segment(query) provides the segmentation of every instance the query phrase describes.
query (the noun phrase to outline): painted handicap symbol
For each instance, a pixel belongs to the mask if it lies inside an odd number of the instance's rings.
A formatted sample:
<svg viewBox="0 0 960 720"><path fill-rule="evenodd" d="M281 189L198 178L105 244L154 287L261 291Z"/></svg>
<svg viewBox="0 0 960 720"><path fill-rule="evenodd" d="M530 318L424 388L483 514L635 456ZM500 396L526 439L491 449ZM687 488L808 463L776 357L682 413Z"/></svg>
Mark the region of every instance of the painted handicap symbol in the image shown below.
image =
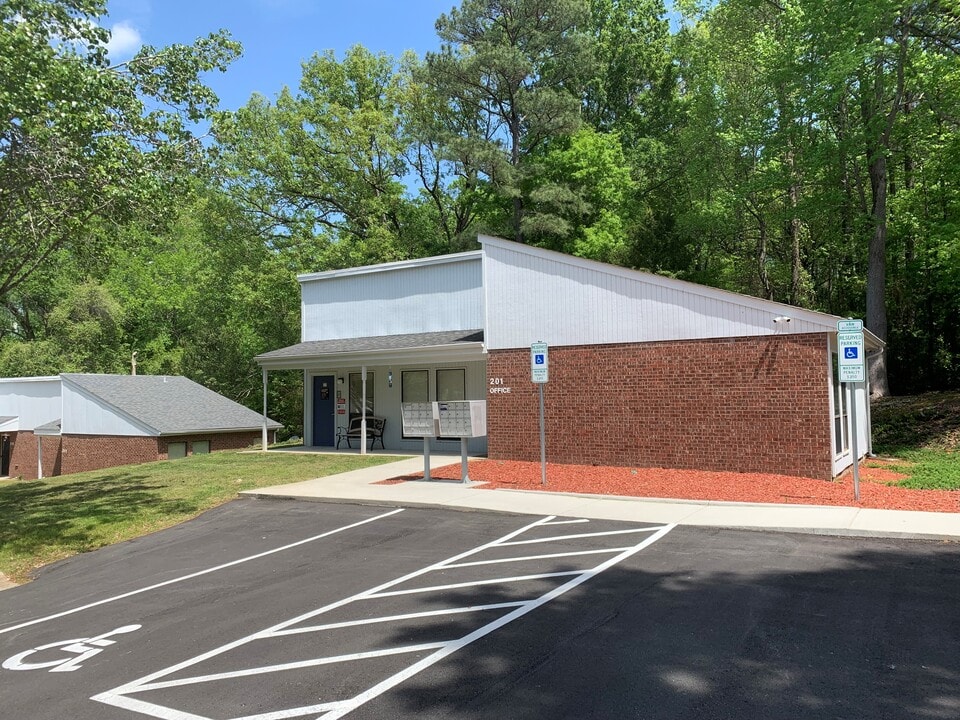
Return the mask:
<svg viewBox="0 0 960 720"><path fill-rule="evenodd" d="M9 658L2 663L2 668L10 670L35 670L49 668L49 672L71 672L80 668L82 664L117 641L107 639L111 636L133 632L141 628L141 625L135 624L121 627L96 637L73 639L43 645L20 653ZM71 653L72 655L53 660L38 662L24 662L30 655L58 648L64 653Z"/></svg>

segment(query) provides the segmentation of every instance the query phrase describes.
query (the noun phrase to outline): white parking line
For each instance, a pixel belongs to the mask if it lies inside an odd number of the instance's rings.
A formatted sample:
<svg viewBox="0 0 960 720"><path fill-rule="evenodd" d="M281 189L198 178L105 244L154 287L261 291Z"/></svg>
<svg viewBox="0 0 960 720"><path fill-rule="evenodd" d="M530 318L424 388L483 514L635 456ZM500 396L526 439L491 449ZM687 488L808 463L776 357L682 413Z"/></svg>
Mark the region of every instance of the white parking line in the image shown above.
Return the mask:
<svg viewBox="0 0 960 720"><path fill-rule="evenodd" d="M370 618L297 628L275 632L272 637L318 632L335 629L340 629L362 625L367 625L438 616L460 614L518 607L525 603L519 601L453 608Z"/></svg>
<svg viewBox="0 0 960 720"><path fill-rule="evenodd" d="M54 614L0 629L0 635L45 622L81 612L88 609L107 604L198 577L261 558L340 533L393 515L403 511L403 507L364 520L334 529L296 542L200 571L101 600Z"/></svg>
<svg viewBox="0 0 960 720"><path fill-rule="evenodd" d="M621 530L554 536L525 540L501 543L501 547L541 543L607 536L627 534L632 534L657 531L662 528L659 526L654 526Z"/></svg>
<svg viewBox="0 0 960 720"><path fill-rule="evenodd" d="M423 575L456 566L464 559L493 548L516 544L512 539L534 528L550 523L555 517L549 516L519 529L498 539L360 593L309 612L93 697L90 699L166 720L210 720L204 717L131 697L142 692L322 665L433 650L430 654L353 698L247 716L234 720L280 720L320 713L323 720L339 718L451 654L570 590L654 543L673 529L674 525L650 527L635 531L653 533L636 545L619 549L618 554L594 567L583 570L512 577L409 590L390 591L390 589ZM314 631L358 625L486 610L513 608L509 612L459 638L427 644L379 649L355 654L323 657L228 672L167 680L163 679L254 641ZM535 598L522 601L463 607L372 618L308 627L294 627L311 618L357 601L397 595L487 584L570 576L570 580ZM616 531L572 536L582 538L624 534Z"/></svg>
<svg viewBox="0 0 960 720"><path fill-rule="evenodd" d="M453 564L445 566L445 569L470 567L503 563L531 561L545 559L561 558L597 554L606 554L623 551L629 549L628 547L617 547L589 550L515 557Z"/></svg>
<svg viewBox="0 0 960 720"><path fill-rule="evenodd" d="M364 600L424 593L444 590L465 588L485 585L509 583L568 576L581 574L579 570L561 572L538 574L480 580L469 582L432 586L373 594L365 596Z"/></svg>

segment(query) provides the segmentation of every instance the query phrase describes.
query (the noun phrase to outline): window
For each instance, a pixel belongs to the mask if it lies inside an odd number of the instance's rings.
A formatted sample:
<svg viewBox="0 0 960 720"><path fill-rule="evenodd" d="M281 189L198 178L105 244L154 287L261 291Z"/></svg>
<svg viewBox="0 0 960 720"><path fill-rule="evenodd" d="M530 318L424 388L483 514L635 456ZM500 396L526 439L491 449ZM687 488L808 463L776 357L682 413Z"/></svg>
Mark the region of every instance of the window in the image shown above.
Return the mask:
<svg viewBox="0 0 960 720"><path fill-rule="evenodd" d="M186 442L170 442L167 447L167 455L168 459L178 459L186 457L187 451L187 446Z"/></svg>
<svg viewBox="0 0 960 720"><path fill-rule="evenodd" d="M411 371L402 371L401 376L401 402L405 403L414 402L429 402L429 374L427 370L413 370Z"/></svg>
<svg viewBox="0 0 960 720"><path fill-rule="evenodd" d="M465 369L439 369L436 371L437 385L437 400L441 402L462 400L466 400L465 389Z"/></svg>
<svg viewBox="0 0 960 720"><path fill-rule="evenodd" d="M835 454L840 455L849 451L849 441L847 425L848 419L848 406L846 389L839 379L839 365L837 353L832 353L833 385L833 412L834 432Z"/></svg>
<svg viewBox="0 0 960 720"><path fill-rule="evenodd" d="M401 372L401 403L409 403L418 402L422 403L429 402L429 370L412 370ZM410 437L405 434L404 437Z"/></svg>
<svg viewBox="0 0 960 720"><path fill-rule="evenodd" d="M193 455L202 454L209 454L210 450L210 444L209 440L204 440L202 441L196 441L192 442L191 447L191 452Z"/></svg>
<svg viewBox="0 0 960 720"><path fill-rule="evenodd" d="M351 373L349 376L349 415L350 419L361 416L362 412L363 392L363 386L361 373ZM368 372L366 386L366 416L370 416L374 415L374 372Z"/></svg>

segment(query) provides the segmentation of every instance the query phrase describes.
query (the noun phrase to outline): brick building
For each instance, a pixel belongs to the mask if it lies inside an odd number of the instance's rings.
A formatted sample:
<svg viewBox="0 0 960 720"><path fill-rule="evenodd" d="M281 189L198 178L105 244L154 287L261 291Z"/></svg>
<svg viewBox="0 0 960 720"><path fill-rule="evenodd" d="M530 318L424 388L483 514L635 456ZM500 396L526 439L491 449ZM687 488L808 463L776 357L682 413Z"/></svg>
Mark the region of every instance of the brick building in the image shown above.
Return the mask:
<svg viewBox="0 0 960 720"><path fill-rule="evenodd" d="M262 416L186 378L177 376L62 374L58 376L0 379L0 475L31 479L210 452L248 447L262 440ZM275 431L281 425L268 419L267 430Z"/></svg>
<svg viewBox="0 0 960 720"><path fill-rule="evenodd" d="M477 399L487 400L487 437L470 439L470 451L496 459L539 459L538 391L530 376L530 343L548 342L550 377L545 389L548 462L774 472L829 479L851 465L852 408L857 408L858 448L865 453L870 441L867 387L838 383L837 317L783 304L587 260L490 237L480 237L480 251L299 276L302 296L302 343L258 356L266 387L270 370L297 369L304 373L305 440L310 446L331 446L353 416L374 415L388 418L384 434L387 449L417 451L423 441L402 436L401 403ZM865 332L867 352L882 352L881 342ZM438 438L433 446L456 451L457 444Z"/></svg>

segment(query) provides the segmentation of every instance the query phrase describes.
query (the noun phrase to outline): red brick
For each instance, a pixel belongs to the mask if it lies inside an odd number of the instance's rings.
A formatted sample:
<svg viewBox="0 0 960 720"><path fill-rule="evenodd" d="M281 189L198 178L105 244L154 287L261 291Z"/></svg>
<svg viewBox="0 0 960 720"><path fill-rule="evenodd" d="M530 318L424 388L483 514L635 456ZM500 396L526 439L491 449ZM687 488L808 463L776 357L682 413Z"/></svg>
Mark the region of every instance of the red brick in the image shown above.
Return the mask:
<svg viewBox="0 0 960 720"><path fill-rule="evenodd" d="M547 457L550 462L779 473L827 479L832 477L826 334L792 335L550 348L550 381L545 387ZM488 396L488 454L491 459L539 460L538 389L530 381L529 348L488 352L487 376L502 378L512 393Z"/></svg>

